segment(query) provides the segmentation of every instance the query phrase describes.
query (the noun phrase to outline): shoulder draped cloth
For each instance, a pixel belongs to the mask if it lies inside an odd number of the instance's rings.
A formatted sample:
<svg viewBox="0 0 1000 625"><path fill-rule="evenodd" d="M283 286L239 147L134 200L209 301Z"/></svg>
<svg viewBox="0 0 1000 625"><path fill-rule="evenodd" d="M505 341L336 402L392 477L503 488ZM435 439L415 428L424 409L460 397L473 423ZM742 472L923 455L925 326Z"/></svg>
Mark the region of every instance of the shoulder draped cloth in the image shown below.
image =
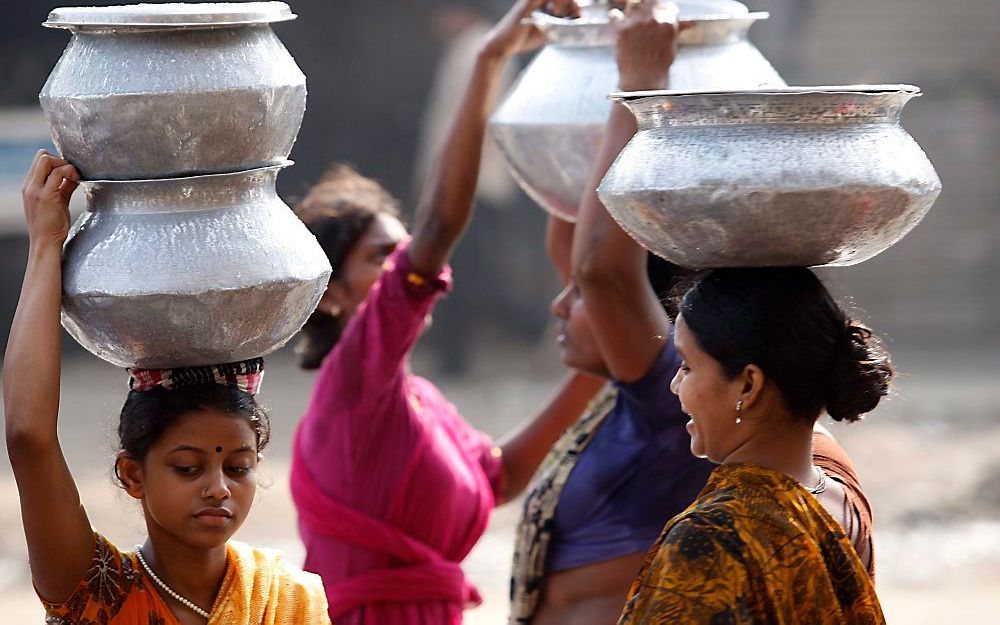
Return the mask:
<svg viewBox="0 0 1000 625"><path fill-rule="evenodd" d="M684 512L670 521L649 553L631 590L618 625L697 625L716 623L734 625L884 625L885 621L870 578L841 527L809 492L786 475L754 465L738 464L717 467L697 500Z"/></svg>
<svg viewBox="0 0 1000 625"><path fill-rule="evenodd" d="M587 447L614 406L618 395L617 389L610 382L590 404L579 420L565 432L552 448L536 472L529 487L520 521L516 531L510 594L511 606L510 625L525 625L531 623L539 602L546 569L546 558L552 534L555 514L562 490L580 455Z"/></svg>
<svg viewBox="0 0 1000 625"><path fill-rule="evenodd" d="M208 625L328 625L327 603L322 582L318 576L304 572L286 563L276 551L254 548L236 541L227 543L227 570L208 621ZM121 552L101 535L95 532L95 550L91 565L73 594L64 602L54 603L43 600L47 625L78 625L87 624L130 625L145 623L152 625L178 625L178 620L138 561L134 553Z"/></svg>
<svg viewBox="0 0 1000 625"><path fill-rule="evenodd" d="M322 625L330 622L327 609L327 601L322 582L318 576L288 565L277 551L255 548L237 541L230 541L228 545L229 563L227 573L212 610L208 625L291 625L305 623Z"/></svg>

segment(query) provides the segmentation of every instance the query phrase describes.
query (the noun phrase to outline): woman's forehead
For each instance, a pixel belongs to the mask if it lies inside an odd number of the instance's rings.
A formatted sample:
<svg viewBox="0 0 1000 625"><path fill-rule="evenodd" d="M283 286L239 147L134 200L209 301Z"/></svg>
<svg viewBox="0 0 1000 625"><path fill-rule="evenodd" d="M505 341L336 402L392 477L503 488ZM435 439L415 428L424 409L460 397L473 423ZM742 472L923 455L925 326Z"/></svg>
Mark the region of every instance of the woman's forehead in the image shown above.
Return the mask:
<svg viewBox="0 0 1000 625"><path fill-rule="evenodd" d="M220 446L226 451L232 451L247 447L253 449L255 445L255 433L246 419L238 415L207 410L185 414L178 418L162 435L156 446L168 451L181 447L213 452Z"/></svg>

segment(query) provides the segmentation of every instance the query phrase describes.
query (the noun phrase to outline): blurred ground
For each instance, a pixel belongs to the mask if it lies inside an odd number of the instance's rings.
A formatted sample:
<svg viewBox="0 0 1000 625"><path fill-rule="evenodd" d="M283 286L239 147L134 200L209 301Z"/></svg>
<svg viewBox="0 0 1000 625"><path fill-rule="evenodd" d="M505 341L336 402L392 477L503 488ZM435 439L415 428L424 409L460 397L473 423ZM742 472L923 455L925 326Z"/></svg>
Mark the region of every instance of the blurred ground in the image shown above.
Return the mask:
<svg viewBox="0 0 1000 625"><path fill-rule="evenodd" d="M995 384L996 355L985 350L956 353L897 350L896 359L902 374L896 396L866 422L851 426L830 426L852 455L875 507L879 594L890 623L922 625L993 622L1000 609L1000 456L1000 385ZM123 547L135 544L144 536L139 508L112 485L110 474L115 418L125 391L123 373L88 356L68 360L64 375L61 437L93 524ZM441 386L473 423L494 434L502 434L540 405L560 373L551 349L480 348L467 375L442 381ZM283 548L297 562L302 556L286 481L291 432L306 400L312 377L296 370L287 351L270 358L263 396L271 407L274 434L263 474L270 485L260 491L257 507L238 537L249 542ZM3 624L40 623L43 615L30 587L14 482L5 455L0 462L0 605L4 606ZM505 622L511 538L518 513L517 503L498 510L488 531L463 566L483 591L484 605L467 613L468 625L499 625ZM417 370L427 370L425 359L418 357Z"/></svg>

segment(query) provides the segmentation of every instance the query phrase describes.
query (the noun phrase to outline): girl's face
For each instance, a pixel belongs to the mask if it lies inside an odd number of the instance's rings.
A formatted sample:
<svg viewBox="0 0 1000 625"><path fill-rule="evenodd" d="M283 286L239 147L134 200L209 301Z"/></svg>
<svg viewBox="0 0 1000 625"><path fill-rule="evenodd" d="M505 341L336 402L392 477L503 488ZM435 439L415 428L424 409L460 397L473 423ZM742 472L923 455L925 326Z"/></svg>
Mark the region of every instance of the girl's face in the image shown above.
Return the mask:
<svg viewBox="0 0 1000 625"><path fill-rule="evenodd" d="M558 341L565 365L583 372L603 377L610 377L609 372L596 340L591 322L576 284L571 280L563 290L553 301L551 305L552 314L558 319Z"/></svg>
<svg viewBox="0 0 1000 625"><path fill-rule="evenodd" d="M401 221L395 217L385 214L379 214L350 250L344 260L337 279L331 281L319 305L320 309L329 314L340 317L344 324L365 300L371 288L381 276L385 260L405 237L407 233Z"/></svg>
<svg viewBox="0 0 1000 625"><path fill-rule="evenodd" d="M150 535L165 534L184 544L206 549L224 544L244 522L254 499L258 458L255 433L247 421L238 416L211 410L205 410L187 414L179 418L150 449L143 463L126 460L125 473L128 493L142 501Z"/></svg>
<svg viewBox="0 0 1000 625"><path fill-rule="evenodd" d="M749 424L738 425L736 406L745 391L745 381L739 376L731 379L726 376L719 362L701 350L694 335L684 320L683 315L679 315L675 327L674 339L676 348L683 361L678 371L670 384L671 391L678 395L683 411L691 418L686 428L691 436L691 450L694 455L720 463L748 437Z"/></svg>

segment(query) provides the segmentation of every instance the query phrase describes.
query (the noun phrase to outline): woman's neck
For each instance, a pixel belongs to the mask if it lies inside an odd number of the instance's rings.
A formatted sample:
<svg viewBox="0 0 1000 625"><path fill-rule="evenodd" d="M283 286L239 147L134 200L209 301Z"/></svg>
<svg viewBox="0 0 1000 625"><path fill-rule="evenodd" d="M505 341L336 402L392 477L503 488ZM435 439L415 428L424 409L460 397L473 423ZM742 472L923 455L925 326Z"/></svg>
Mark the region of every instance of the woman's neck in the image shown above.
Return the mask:
<svg viewBox="0 0 1000 625"><path fill-rule="evenodd" d="M142 554L149 566L160 580L175 592L204 610L210 611L223 582L227 567L227 550L225 544L207 549L193 547L161 532L149 527L149 537L142 547ZM175 605L173 600L161 593L168 604Z"/></svg>
<svg viewBox="0 0 1000 625"><path fill-rule="evenodd" d="M807 488L816 486L817 478L812 460L812 441L813 429L812 425L801 420L790 418L773 418L760 421L749 438L732 452L723 460L722 464L743 463L750 463L784 473Z"/></svg>

